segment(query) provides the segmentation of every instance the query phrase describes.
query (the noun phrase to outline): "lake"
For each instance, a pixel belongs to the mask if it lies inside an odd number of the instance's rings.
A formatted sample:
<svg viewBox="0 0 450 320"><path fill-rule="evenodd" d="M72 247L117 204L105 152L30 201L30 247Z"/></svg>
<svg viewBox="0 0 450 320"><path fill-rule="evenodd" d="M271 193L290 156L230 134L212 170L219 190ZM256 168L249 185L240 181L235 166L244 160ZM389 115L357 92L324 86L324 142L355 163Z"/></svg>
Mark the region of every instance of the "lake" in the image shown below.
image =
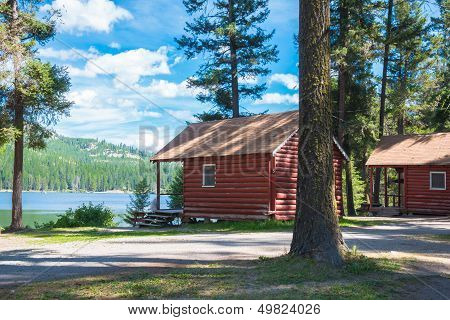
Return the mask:
<svg viewBox="0 0 450 320"><path fill-rule="evenodd" d="M104 203L108 207L116 214L116 221L121 226L125 226L120 216L126 212L126 206L129 202L130 198L128 194L116 193L89 193L39 192L23 192L23 222L24 226L34 227L34 222L42 223L57 219L57 215L63 213L70 208L75 208L84 203L92 202L94 204ZM11 192L0 192L0 226L5 227L10 225L11 221ZM166 203L168 197L161 196L161 204L163 209L167 207ZM156 196L152 194L152 199Z"/></svg>

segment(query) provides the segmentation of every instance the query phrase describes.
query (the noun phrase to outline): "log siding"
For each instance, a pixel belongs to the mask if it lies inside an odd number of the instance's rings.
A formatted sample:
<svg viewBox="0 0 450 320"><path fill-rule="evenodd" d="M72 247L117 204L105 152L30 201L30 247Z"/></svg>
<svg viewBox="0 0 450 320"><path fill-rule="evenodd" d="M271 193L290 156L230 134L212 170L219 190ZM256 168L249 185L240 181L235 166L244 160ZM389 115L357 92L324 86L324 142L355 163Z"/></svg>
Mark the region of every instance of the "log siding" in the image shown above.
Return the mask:
<svg viewBox="0 0 450 320"><path fill-rule="evenodd" d="M298 135L294 134L274 155L275 163L273 173L275 182L273 186L275 190L274 194L275 202L275 218L279 220L289 220L294 219L296 208L296 188L298 169L298 146L299 142ZM339 149L333 143L333 166L335 178L335 187L336 209L338 215L343 215L342 181L342 167L344 159Z"/></svg>
<svg viewBox="0 0 450 320"><path fill-rule="evenodd" d="M227 220L253 220L269 218L270 194L270 184L269 163L271 159L270 155L259 154L255 155L230 156L201 158L192 158L184 160L184 213L185 217L212 218ZM202 169L204 164L216 164L216 185L212 187L202 187Z"/></svg>
<svg viewBox="0 0 450 320"><path fill-rule="evenodd" d="M407 166L407 177L405 183L406 202L405 207L406 211L413 213L434 214L450 214L450 166ZM437 172L446 172L446 190L431 190L430 185L430 172Z"/></svg>

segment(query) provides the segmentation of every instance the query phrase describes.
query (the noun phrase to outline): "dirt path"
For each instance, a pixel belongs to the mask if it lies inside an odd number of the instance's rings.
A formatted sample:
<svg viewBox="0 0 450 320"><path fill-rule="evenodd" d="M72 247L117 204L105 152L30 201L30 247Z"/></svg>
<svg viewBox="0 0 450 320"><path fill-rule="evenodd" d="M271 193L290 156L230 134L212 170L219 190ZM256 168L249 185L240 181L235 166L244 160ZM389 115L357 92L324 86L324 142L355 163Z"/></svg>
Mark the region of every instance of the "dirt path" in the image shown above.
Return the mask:
<svg viewBox="0 0 450 320"><path fill-rule="evenodd" d="M217 233L153 237L138 237L87 242L77 242L61 244L30 245L24 240L9 236L0 236L0 287L15 286L31 282L98 274L143 267L162 267L196 263L205 263L223 260L239 260L256 259L261 256L277 256L288 252L292 234L285 232L266 232L264 233L235 233L231 234ZM347 228L343 229L346 242L350 248L355 246L361 251L370 256L413 259L408 271L416 275L439 276L439 287L450 297L450 242L431 240L429 235L450 234L450 218L405 218L395 223L371 227Z"/></svg>

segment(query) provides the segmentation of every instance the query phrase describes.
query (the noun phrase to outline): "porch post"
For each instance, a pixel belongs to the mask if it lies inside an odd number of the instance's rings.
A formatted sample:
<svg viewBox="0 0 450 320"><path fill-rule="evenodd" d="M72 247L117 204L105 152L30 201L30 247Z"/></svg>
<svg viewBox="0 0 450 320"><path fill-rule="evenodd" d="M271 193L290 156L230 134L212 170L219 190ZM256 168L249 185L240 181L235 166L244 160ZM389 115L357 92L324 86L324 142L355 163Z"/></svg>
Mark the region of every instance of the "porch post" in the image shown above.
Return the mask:
<svg viewBox="0 0 450 320"><path fill-rule="evenodd" d="M161 192L160 187L160 163L158 160L156 163L156 202L157 210L160 210L160 196Z"/></svg>
<svg viewBox="0 0 450 320"><path fill-rule="evenodd" d="M401 173L403 170L404 169L396 168L397 172L398 180L397 184L398 192L398 207L401 207L403 201L402 198L403 194L401 188Z"/></svg>
<svg viewBox="0 0 450 320"><path fill-rule="evenodd" d="M369 201L369 210L371 209L373 201L373 168L371 167L369 167L369 182L370 186Z"/></svg>
<svg viewBox="0 0 450 320"><path fill-rule="evenodd" d="M405 209L405 211L407 211L407 207L408 201L407 196L408 198L408 192L407 194L408 188L407 184L408 182L408 166L405 166L403 170L403 176L404 180L403 185L403 202L402 204Z"/></svg>
<svg viewBox="0 0 450 320"><path fill-rule="evenodd" d="M388 168L386 167L384 167L384 187L385 199L384 207L388 207L389 206L388 191L388 176L387 172Z"/></svg>

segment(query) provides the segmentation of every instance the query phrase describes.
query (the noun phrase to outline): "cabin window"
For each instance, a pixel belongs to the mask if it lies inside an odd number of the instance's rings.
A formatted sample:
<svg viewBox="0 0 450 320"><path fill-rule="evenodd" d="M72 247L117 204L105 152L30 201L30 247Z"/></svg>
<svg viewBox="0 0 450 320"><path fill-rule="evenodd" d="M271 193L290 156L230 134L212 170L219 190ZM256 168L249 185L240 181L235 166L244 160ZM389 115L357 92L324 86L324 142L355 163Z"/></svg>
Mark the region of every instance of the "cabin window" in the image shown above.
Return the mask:
<svg viewBox="0 0 450 320"><path fill-rule="evenodd" d="M430 172L430 189L433 190L446 190L446 172Z"/></svg>
<svg viewBox="0 0 450 320"><path fill-rule="evenodd" d="M216 166L213 164L207 164L203 165L203 187L213 187L215 186L216 174Z"/></svg>

